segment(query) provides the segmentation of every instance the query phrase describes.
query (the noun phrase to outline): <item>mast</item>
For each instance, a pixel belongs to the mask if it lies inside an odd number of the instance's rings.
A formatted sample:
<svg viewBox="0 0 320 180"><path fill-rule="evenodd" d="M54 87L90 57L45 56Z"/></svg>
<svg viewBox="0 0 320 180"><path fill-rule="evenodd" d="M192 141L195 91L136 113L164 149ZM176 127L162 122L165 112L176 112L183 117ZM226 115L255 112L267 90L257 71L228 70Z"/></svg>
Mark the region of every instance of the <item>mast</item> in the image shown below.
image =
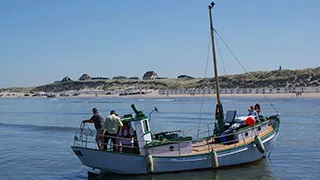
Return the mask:
<svg viewBox="0 0 320 180"><path fill-rule="evenodd" d="M210 24L211 36L212 45L213 59L214 68L215 82L215 86L217 99L216 112L216 120L218 120L218 124L219 128L217 132L217 134L221 134L224 130L224 119L223 108L221 102L219 86L218 75L216 57L215 47L214 38L214 30L212 20L212 9L215 4L213 1L208 7L209 9Z"/></svg>

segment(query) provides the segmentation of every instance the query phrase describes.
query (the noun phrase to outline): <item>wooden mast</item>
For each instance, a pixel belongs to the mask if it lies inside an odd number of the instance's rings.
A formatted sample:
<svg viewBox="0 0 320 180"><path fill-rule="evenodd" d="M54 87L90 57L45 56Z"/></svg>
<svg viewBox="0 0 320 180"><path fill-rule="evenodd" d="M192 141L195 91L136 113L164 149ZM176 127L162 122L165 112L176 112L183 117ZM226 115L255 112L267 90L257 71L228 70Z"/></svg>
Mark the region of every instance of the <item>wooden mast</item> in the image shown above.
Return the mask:
<svg viewBox="0 0 320 180"><path fill-rule="evenodd" d="M221 104L220 93L219 88L218 73L217 69L216 54L215 50L214 35L214 30L212 20L212 14L211 10L215 4L213 1L210 6L209 4L209 8L210 24L211 35L212 45L213 58L214 68L215 82L215 86L217 98L217 104Z"/></svg>
<svg viewBox="0 0 320 180"><path fill-rule="evenodd" d="M216 119L218 120L219 130L217 133L220 134L224 131L224 119L223 108L221 102L219 86L218 74L217 67L216 56L214 38L214 30L212 20L212 9L215 4L213 1L208 7L209 9L210 24L211 36L212 45L213 59L214 68L215 82L215 87L217 99L216 112Z"/></svg>

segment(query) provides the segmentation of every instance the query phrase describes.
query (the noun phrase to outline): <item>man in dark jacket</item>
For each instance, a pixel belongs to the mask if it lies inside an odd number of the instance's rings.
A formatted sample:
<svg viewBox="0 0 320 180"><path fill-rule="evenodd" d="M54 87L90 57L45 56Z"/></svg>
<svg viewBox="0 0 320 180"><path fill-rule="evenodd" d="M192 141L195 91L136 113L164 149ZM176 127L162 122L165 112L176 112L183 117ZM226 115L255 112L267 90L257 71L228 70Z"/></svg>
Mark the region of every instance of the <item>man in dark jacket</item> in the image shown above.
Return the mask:
<svg viewBox="0 0 320 180"><path fill-rule="evenodd" d="M83 120L82 123L94 123L94 124L96 131L96 135L95 139L97 143L99 149L104 149L101 147L102 137L102 133L104 129L104 119L98 111L97 107L92 109L93 115L90 119L86 120Z"/></svg>

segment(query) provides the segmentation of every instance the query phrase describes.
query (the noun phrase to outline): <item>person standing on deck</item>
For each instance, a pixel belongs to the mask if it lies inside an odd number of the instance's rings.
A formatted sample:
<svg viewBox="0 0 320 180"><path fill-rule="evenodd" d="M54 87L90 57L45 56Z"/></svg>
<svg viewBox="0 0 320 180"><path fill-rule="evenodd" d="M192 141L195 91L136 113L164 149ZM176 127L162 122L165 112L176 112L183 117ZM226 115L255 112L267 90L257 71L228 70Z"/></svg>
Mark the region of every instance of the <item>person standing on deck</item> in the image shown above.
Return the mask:
<svg viewBox="0 0 320 180"><path fill-rule="evenodd" d="M254 110L254 106L250 106L250 108L248 110L248 116L253 116L257 121L258 117L258 114L256 110Z"/></svg>
<svg viewBox="0 0 320 180"><path fill-rule="evenodd" d="M119 137L121 137L120 143L121 141L122 152L129 153L134 153L134 149L135 150L133 146L134 142L134 134L135 136L134 130L129 122L124 122L123 125L118 134Z"/></svg>
<svg viewBox="0 0 320 180"><path fill-rule="evenodd" d="M257 112L258 116L260 116L261 108L260 109L260 104L257 103L256 105L255 103L254 110Z"/></svg>
<svg viewBox="0 0 320 180"><path fill-rule="evenodd" d="M102 149L101 145L102 139L103 141L102 137L102 133L104 129L104 120L100 113L99 113L97 108L94 108L92 109L93 115L90 119L86 120L83 120L82 123L94 123L94 124L96 131L96 135L95 140L97 144L99 149Z"/></svg>
<svg viewBox="0 0 320 180"><path fill-rule="evenodd" d="M110 113L110 115L106 117L104 124L105 129L104 129L103 133L104 139L104 150L108 149L107 148L108 141L109 141L111 137L111 139L113 146L113 151L116 151L117 147L116 148L117 141L116 137L119 129L120 128L124 125L123 124L121 121L120 116L119 118L113 109Z"/></svg>

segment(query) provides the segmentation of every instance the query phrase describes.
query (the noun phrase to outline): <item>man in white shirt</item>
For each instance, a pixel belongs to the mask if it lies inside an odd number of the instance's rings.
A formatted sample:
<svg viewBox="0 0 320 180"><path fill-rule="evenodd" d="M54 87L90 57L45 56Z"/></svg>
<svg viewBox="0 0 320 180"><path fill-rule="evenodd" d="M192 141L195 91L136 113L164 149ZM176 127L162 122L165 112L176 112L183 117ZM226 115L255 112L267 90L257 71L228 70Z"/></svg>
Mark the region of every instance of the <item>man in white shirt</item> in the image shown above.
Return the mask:
<svg viewBox="0 0 320 180"><path fill-rule="evenodd" d="M106 117L104 124L105 129L104 130L103 134L104 138L104 147L105 151L107 149L107 145L110 137L113 145L113 151L116 151L117 147L116 145L117 143L116 138L113 138L117 136L118 130L118 129L122 127L123 125L120 118L117 115L113 109L110 113L110 115Z"/></svg>

